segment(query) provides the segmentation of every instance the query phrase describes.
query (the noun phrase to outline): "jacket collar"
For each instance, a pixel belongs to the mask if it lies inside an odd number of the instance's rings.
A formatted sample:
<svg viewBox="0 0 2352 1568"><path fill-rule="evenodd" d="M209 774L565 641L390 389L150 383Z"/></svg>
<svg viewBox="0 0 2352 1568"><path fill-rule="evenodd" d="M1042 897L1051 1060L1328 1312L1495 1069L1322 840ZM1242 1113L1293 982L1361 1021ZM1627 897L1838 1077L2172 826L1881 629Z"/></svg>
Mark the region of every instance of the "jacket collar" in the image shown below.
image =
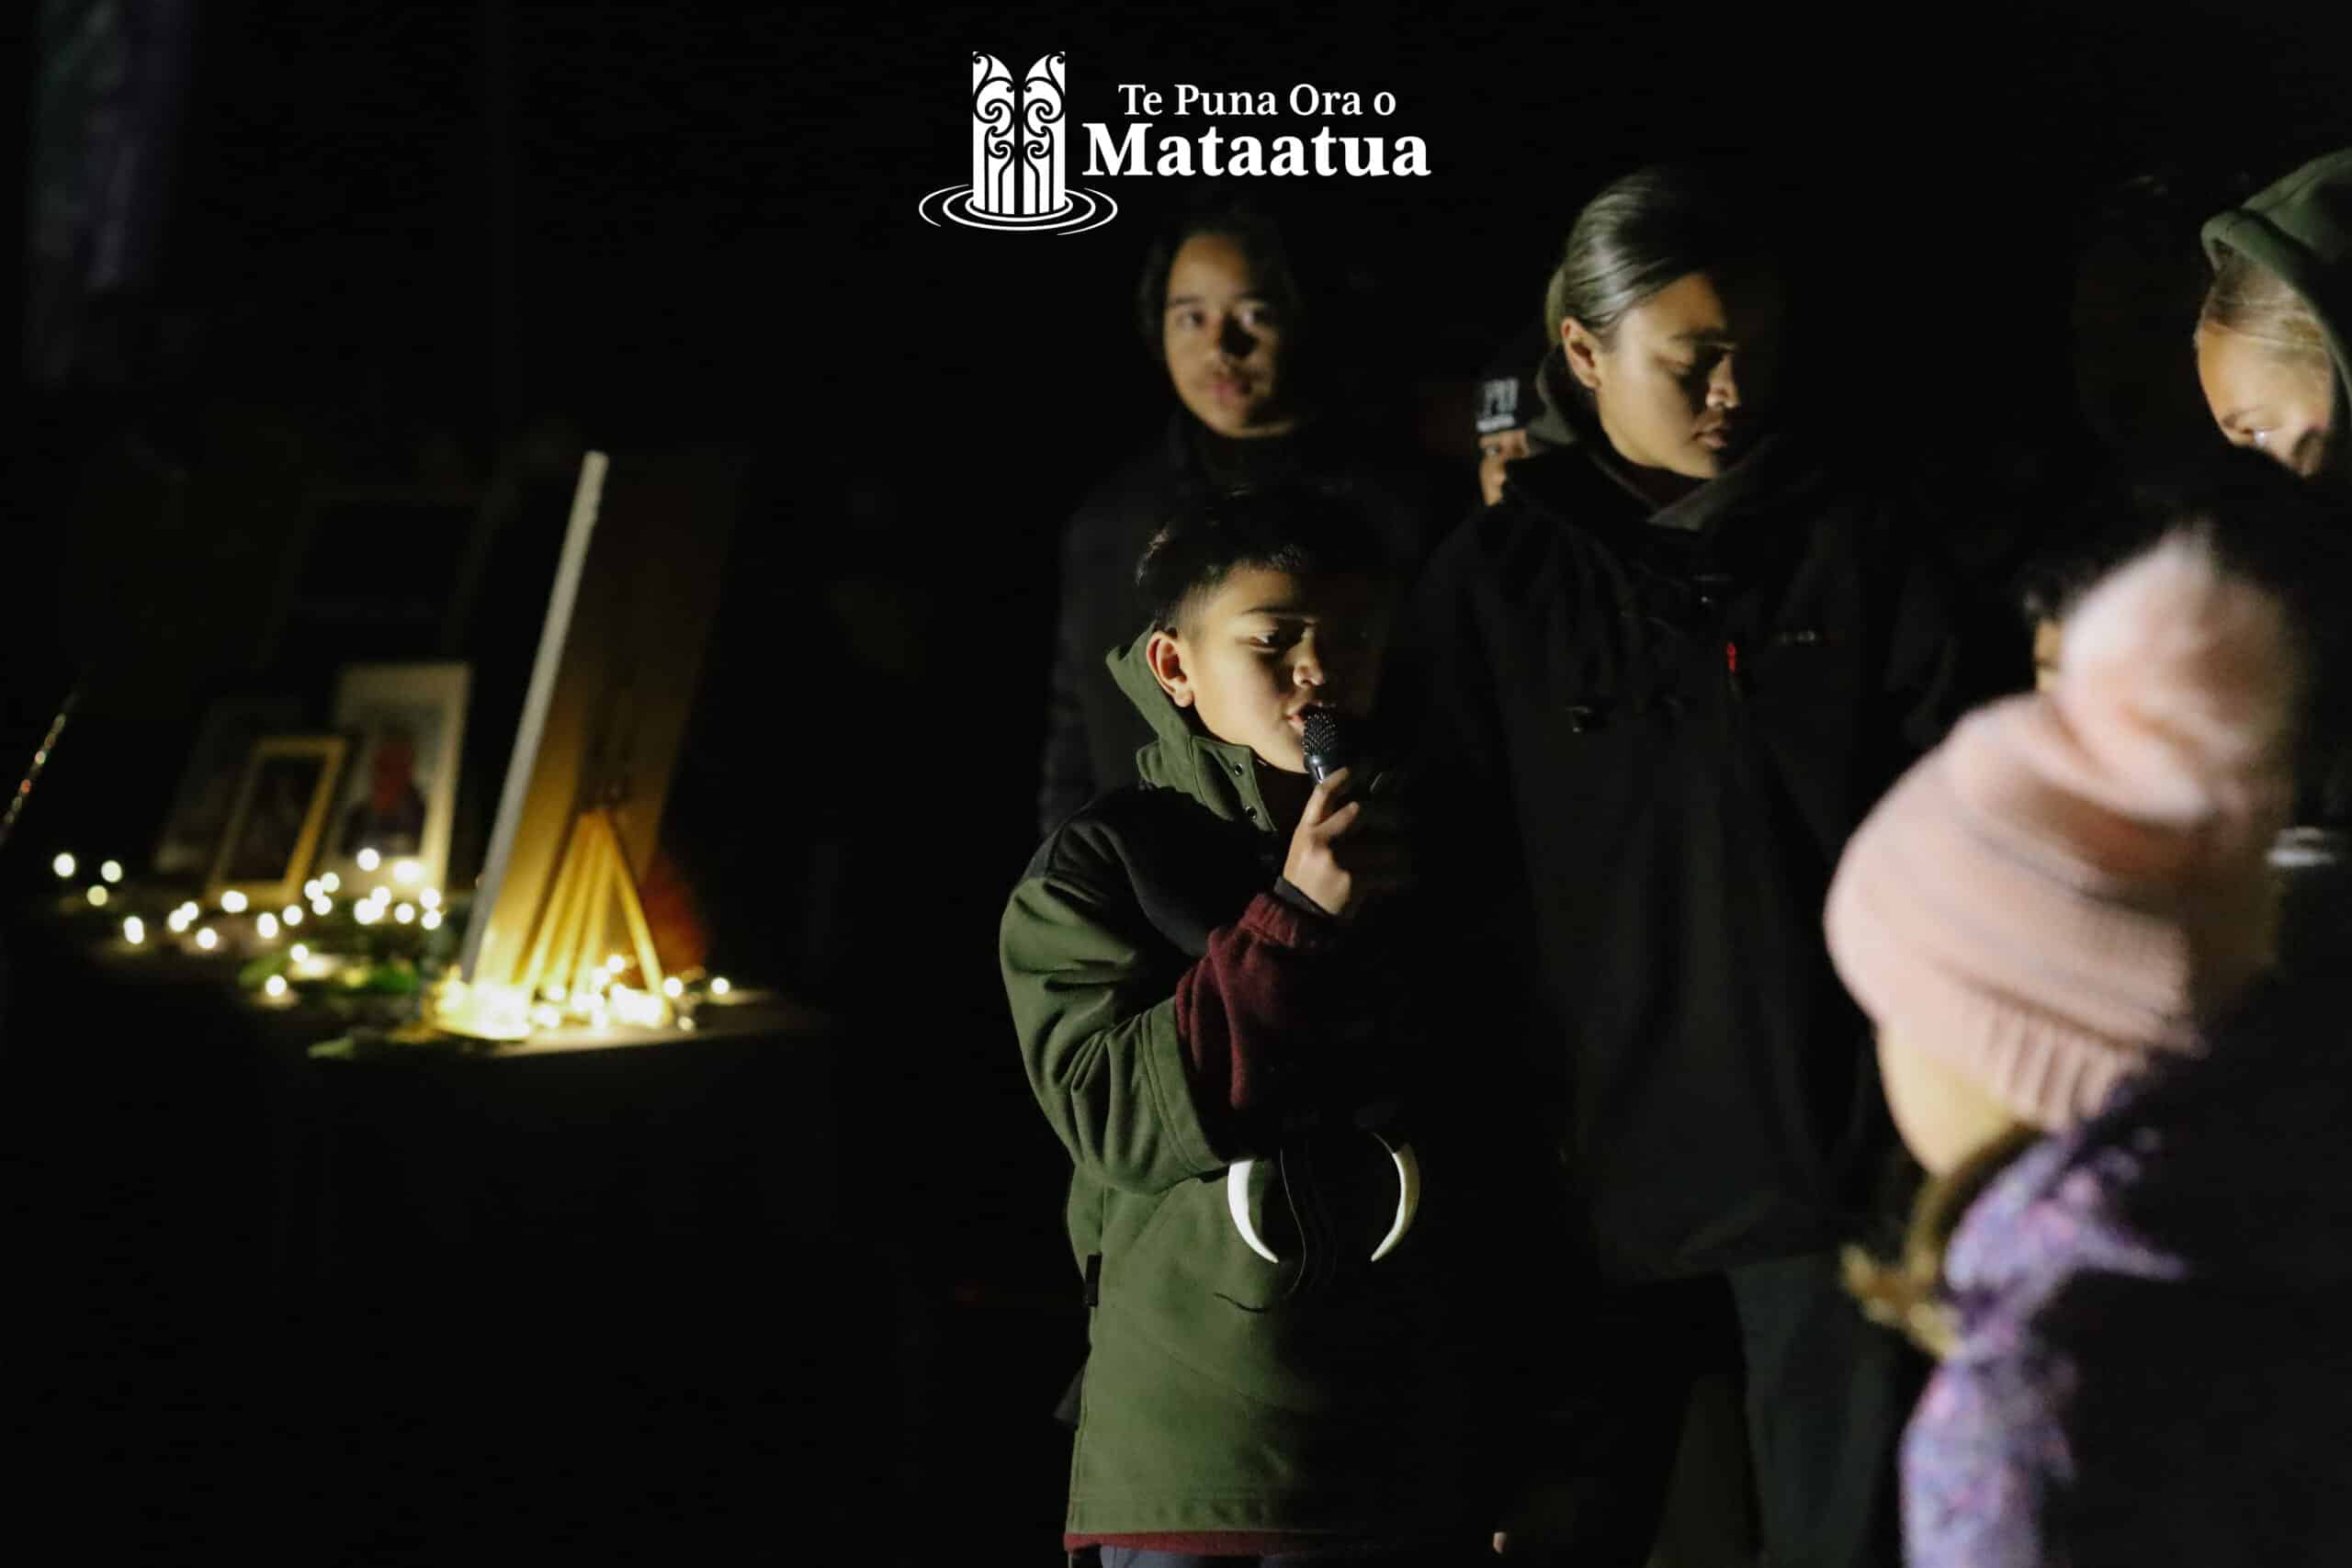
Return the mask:
<svg viewBox="0 0 2352 1568"><path fill-rule="evenodd" d="M1248 746L1221 740L1205 733L1188 711L1177 707L1160 688L1145 662L1144 649L1151 635L1148 630L1125 648L1106 655L1106 662L1117 685L1153 728L1155 739L1136 753L1138 777L1149 786L1177 790L1202 804L1221 818L1272 833L1272 817L1259 785L1255 754Z"/></svg>
<svg viewBox="0 0 2352 1568"><path fill-rule="evenodd" d="M1555 344L1539 367L1536 382L1543 411L1530 431L1539 448L1532 457L1511 464L1507 486L1538 513L1589 529L1606 530L1611 522L1641 525L1705 539L1710 550L1741 552L1765 543L1749 536L1780 532L1757 523L1799 510L1824 477L1806 455L1806 444L1793 429L1768 433L1724 472L1663 508L1643 493L1572 384L1562 350Z"/></svg>

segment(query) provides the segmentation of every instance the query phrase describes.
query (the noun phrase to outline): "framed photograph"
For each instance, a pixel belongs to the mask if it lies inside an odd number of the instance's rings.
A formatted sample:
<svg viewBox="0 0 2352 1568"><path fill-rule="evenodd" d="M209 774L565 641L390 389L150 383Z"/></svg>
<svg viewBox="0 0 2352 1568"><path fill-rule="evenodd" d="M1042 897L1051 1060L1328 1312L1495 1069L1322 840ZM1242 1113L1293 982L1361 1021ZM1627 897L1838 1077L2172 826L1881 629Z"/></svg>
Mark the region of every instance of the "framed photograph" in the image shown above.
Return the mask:
<svg viewBox="0 0 2352 1568"><path fill-rule="evenodd" d="M200 879L210 871L219 855L248 759L262 739L295 730L302 722L301 703L292 695L241 694L220 697L208 706L153 854L150 870L158 876Z"/></svg>
<svg viewBox="0 0 2352 1568"><path fill-rule="evenodd" d="M469 670L463 662L349 666L339 678L330 725L351 742L350 763L329 821L327 838L311 875L334 871L348 887L379 883L418 888L445 886L469 685ZM362 864L364 852L373 851L378 863L372 870Z"/></svg>
<svg viewBox="0 0 2352 1568"><path fill-rule="evenodd" d="M281 736L263 739L252 749L207 889L209 902L233 889L262 907L296 902L323 834L348 746L341 736Z"/></svg>

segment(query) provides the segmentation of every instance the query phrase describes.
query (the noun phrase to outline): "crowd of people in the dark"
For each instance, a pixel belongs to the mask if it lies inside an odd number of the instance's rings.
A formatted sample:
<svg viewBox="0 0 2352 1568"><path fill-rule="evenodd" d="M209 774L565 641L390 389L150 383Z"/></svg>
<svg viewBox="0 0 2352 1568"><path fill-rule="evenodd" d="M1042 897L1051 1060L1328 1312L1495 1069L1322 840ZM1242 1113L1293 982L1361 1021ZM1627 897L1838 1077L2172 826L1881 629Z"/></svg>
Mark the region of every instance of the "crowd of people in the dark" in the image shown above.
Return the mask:
<svg viewBox="0 0 2352 1568"><path fill-rule="evenodd" d="M2336 1310L2352 1267L2352 1188L2330 1155L2352 1100L2328 998L2343 952L2335 876L2347 785L2342 613L2352 491L2352 152L2193 208L2163 178L2131 183L2081 238L2071 310L2081 448L1978 450L1970 474L1846 433L1871 379L1829 352L1798 243L1735 170L1684 164L1626 172L1574 212L1549 282L1485 373L1450 469L1351 418L1377 366L1348 366L1299 237L1262 209L1219 203L1171 222L1145 258L1136 322L1178 406L1068 521L1034 857L1004 910L1001 968L1031 1089L1074 1164L1067 1219L1091 1347L1063 1408L1075 1431L1064 1544L1107 1565L1345 1560L1982 1564L2336 1562L2352 1547L2352 1342Z"/></svg>

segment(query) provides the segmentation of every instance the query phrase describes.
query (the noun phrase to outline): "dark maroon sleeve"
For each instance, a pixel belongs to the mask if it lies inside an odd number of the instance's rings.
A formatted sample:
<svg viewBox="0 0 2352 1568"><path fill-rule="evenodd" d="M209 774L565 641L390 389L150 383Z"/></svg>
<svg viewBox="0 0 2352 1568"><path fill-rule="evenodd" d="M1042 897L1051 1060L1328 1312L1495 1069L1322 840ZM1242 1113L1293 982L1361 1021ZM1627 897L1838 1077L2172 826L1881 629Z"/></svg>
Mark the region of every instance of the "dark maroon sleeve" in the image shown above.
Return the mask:
<svg viewBox="0 0 2352 1568"><path fill-rule="evenodd" d="M1219 1153L1260 1146L1279 1116L1284 1080L1298 1067L1317 1029L1317 997L1329 951L1340 936L1337 923L1264 893L1254 897L1238 922L1212 931L1204 953L1180 979L1174 998L1176 1029L1185 1051L1195 1103Z"/></svg>

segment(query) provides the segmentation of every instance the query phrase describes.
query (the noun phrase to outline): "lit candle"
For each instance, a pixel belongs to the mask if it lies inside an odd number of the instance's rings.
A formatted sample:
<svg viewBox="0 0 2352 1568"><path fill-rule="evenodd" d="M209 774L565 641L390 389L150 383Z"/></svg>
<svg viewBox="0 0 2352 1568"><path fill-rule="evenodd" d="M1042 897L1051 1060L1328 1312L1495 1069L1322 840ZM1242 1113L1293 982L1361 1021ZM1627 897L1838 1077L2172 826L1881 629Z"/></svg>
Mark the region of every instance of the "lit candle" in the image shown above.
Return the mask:
<svg viewBox="0 0 2352 1568"><path fill-rule="evenodd" d="M145 933L142 920L139 917L131 916L125 920L122 928L125 941L133 945L138 945L143 943Z"/></svg>
<svg viewBox="0 0 2352 1568"><path fill-rule="evenodd" d="M279 923L275 916L266 912L259 916L256 921L256 931L264 941L274 940L279 935Z"/></svg>
<svg viewBox="0 0 2352 1568"><path fill-rule="evenodd" d="M104 863L100 869L101 879L107 884L119 884L123 878L124 871L119 862L110 860Z"/></svg>
<svg viewBox="0 0 2352 1568"><path fill-rule="evenodd" d="M219 942L218 934L211 928L203 928L197 932L196 941L198 948L209 953L218 947Z"/></svg>
<svg viewBox="0 0 2352 1568"><path fill-rule="evenodd" d="M61 880L70 880L74 878L77 868L77 863L74 856L66 852L60 852L52 862L52 870Z"/></svg>
<svg viewBox="0 0 2352 1568"><path fill-rule="evenodd" d="M241 914L249 907L247 897L242 892L232 889L223 893L220 899L220 907L223 911L230 914Z"/></svg>
<svg viewBox="0 0 2352 1568"><path fill-rule="evenodd" d="M362 871L373 873L381 865L381 858L379 852L371 847L360 851L356 857L356 863Z"/></svg>

